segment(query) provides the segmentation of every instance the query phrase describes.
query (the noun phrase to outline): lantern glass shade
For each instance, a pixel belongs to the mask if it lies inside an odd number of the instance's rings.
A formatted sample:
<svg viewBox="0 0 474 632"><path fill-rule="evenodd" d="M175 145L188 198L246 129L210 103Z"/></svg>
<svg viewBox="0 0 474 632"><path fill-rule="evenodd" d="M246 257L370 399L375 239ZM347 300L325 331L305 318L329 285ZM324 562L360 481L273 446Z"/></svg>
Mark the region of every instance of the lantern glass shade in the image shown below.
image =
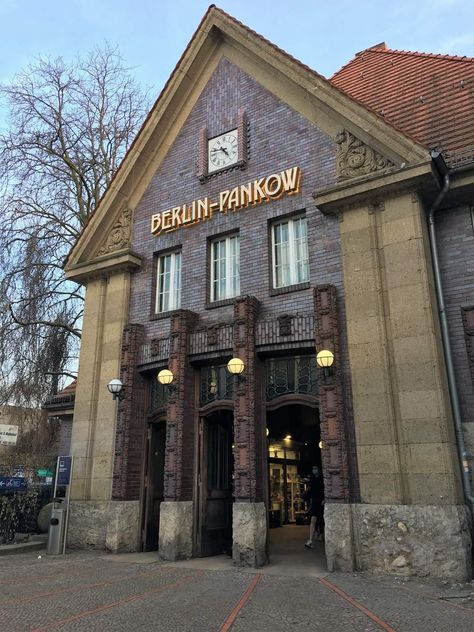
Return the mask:
<svg viewBox="0 0 474 632"><path fill-rule="evenodd" d="M112 394L118 394L122 391L123 385L120 379L112 379L107 385L107 387L108 391Z"/></svg>
<svg viewBox="0 0 474 632"><path fill-rule="evenodd" d="M331 351L327 350L322 350L317 354L316 359L317 363L320 368L328 368L332 366L334 361L334 355Z"/></svg>
<svg viewBox="0 0 474 632"><path fill-rule="evenodd" d="M238 375L242 374L245 368L244 362L239 358L233 358L227 363L227 368L230 374L237 375Z"/></svg>
<svg viewBox="0 0 474 632"><path fill-rule="evenodd" d="M157 379L160 384L165 385L170 385L173 381L174 377L172 372L168 369L162 369L158 374Z"/></svg>

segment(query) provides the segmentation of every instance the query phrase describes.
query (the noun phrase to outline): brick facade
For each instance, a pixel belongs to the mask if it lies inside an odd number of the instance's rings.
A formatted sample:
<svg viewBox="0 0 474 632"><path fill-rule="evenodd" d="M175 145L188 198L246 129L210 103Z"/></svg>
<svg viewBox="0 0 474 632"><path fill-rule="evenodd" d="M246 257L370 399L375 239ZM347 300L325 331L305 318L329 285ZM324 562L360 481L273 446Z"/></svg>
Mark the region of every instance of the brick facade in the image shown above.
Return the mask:
<svg viewBox="0 0 474 632"><path fill-rule="evenodd" d="M145 421L147 409L147 387L146 380L137 370L138 353L143 339L143 325L131 324L125 327L123 335L121 366L121 380L124 386L125 398L119 402L115 438L114 468L112 494L114 500L138 500L140 496L145 432Z"/></svg>
<svg viewBox="0 0 474 632"><path fill-rule="evenodd" d="M472 221L471 209L465 206L438 212L435 218L441 271L454 364L459 392L461 411L463 422L474 422L474 387L467 354L462 308L474 306L474 297L473 293L474 281L474 229Z"/></svg>
<svg viewBox="0 0 474 632"><path fill-rule="evenodd" d="M176 389L169 394L167 409L167 435L165 469L165 500L192 500L196 410L195 395L199 362L223 362L232 355L242 358L246 367L244 380L236 382L234 401L235 479L235 500L245 502L260 502L266 499L267 475L265 427L264 365L260 355L314 353L316 342L322 345L326 311L317 314L323 296L330 297L328 306L333 347L337 357L337 374L331 382L320 387L320 396L324 409L322 426L327 438L326 456L328 499L337 502L358 499L357 470L346 343L343 284L338 219L323 215L314 206L312 192L335 183L335 142L229 62L223 58L135 211L132 249L144 260L141 269L132 275L129 320L143 328L143 343L136 362L142 372L168 365L176 378ZM300 193L258 206L214 216L211 220L156 237L149 232L152 214L207 196L215 200L220 191L298 165L302 175ZM308 283L276 292L272 289L270 231L272 220L304 212L308 220L308 243L310 255L310 278ZM240 241L240 298L215 305L209 304L209 245L212 238L238 230ZM203 128L210 137L238 126L243 111L248 125L248 161L243 169L236 169L208 178L199 178ZM179 248L182 254L181 291L181 311L154 316L157 253ZM336 419L336 435L331 435Z"/></svg>

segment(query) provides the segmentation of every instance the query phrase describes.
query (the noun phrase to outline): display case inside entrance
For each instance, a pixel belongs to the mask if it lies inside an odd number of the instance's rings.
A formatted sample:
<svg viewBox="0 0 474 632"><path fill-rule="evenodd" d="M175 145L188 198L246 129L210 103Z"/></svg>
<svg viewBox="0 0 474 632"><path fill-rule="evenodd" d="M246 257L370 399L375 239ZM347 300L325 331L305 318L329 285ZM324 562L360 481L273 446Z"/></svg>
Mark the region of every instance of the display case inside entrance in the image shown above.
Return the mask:
<svg viewBox="0 0 474 632"><path fill-rule="evenodd" d="M276 527L286 524L303 524L307 522L307 513L303 495L309 480L301 474L300 447L299 442L285 439L281 442L270 440L268 457L269 467L269 495L270 499L269 518L270 527Z"/></svg>

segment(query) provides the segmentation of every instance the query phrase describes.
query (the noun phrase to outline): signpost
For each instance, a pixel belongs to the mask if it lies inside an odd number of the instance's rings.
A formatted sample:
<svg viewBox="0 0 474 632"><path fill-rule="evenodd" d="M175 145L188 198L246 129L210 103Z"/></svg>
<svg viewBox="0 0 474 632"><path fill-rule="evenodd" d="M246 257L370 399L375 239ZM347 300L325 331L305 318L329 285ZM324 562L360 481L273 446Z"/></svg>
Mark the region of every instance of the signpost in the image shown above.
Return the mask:
<svg viewBox="0 0 474 632"><path fill-rule="evenodd" d="M73 456L59 456L57 460L56 475L54 490L54 496L53 500L61 502L61 498L66 498L66 507L63 544L62 550L62 554L65 555L67 536L70 500L70 488L73 466Z"/></svg>
<svg viewBox="0 0 474 632"><path fill-rule="evenodd" d="M0 424L0 445L9 445L14 446L17 442L19 426L6 424Z"/></svg>
<svg viewBox="0 0 474 632"><path fill-rule="evenodd" d="M45 468L42 468L37 470L37 476L41 478L51 478L53 475L53 471Z"/></svg>
<svg viewBox="0 0 474 632"><path fill-rule="evenodd" d="M7 491L26 491L27 487L27 479L20 477L0 477L0 492Z"/></svg>

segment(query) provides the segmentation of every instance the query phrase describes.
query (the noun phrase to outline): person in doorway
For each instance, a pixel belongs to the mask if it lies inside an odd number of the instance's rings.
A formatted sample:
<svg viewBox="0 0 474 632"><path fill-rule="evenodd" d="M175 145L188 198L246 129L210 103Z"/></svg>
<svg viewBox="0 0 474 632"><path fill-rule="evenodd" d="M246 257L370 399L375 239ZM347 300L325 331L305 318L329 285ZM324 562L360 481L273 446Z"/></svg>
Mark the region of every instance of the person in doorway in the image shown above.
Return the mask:
<svg viewBox="0 0 474 632"><path fill-rule="evenodd" d="M320 468L317 466L313 466L309 484L309 488L305 493L304 500L309 503L309 512L311 517L309 538L305 544L305 548L312 548L314 539L321 541L324 539L324 486Z"/></svg>

